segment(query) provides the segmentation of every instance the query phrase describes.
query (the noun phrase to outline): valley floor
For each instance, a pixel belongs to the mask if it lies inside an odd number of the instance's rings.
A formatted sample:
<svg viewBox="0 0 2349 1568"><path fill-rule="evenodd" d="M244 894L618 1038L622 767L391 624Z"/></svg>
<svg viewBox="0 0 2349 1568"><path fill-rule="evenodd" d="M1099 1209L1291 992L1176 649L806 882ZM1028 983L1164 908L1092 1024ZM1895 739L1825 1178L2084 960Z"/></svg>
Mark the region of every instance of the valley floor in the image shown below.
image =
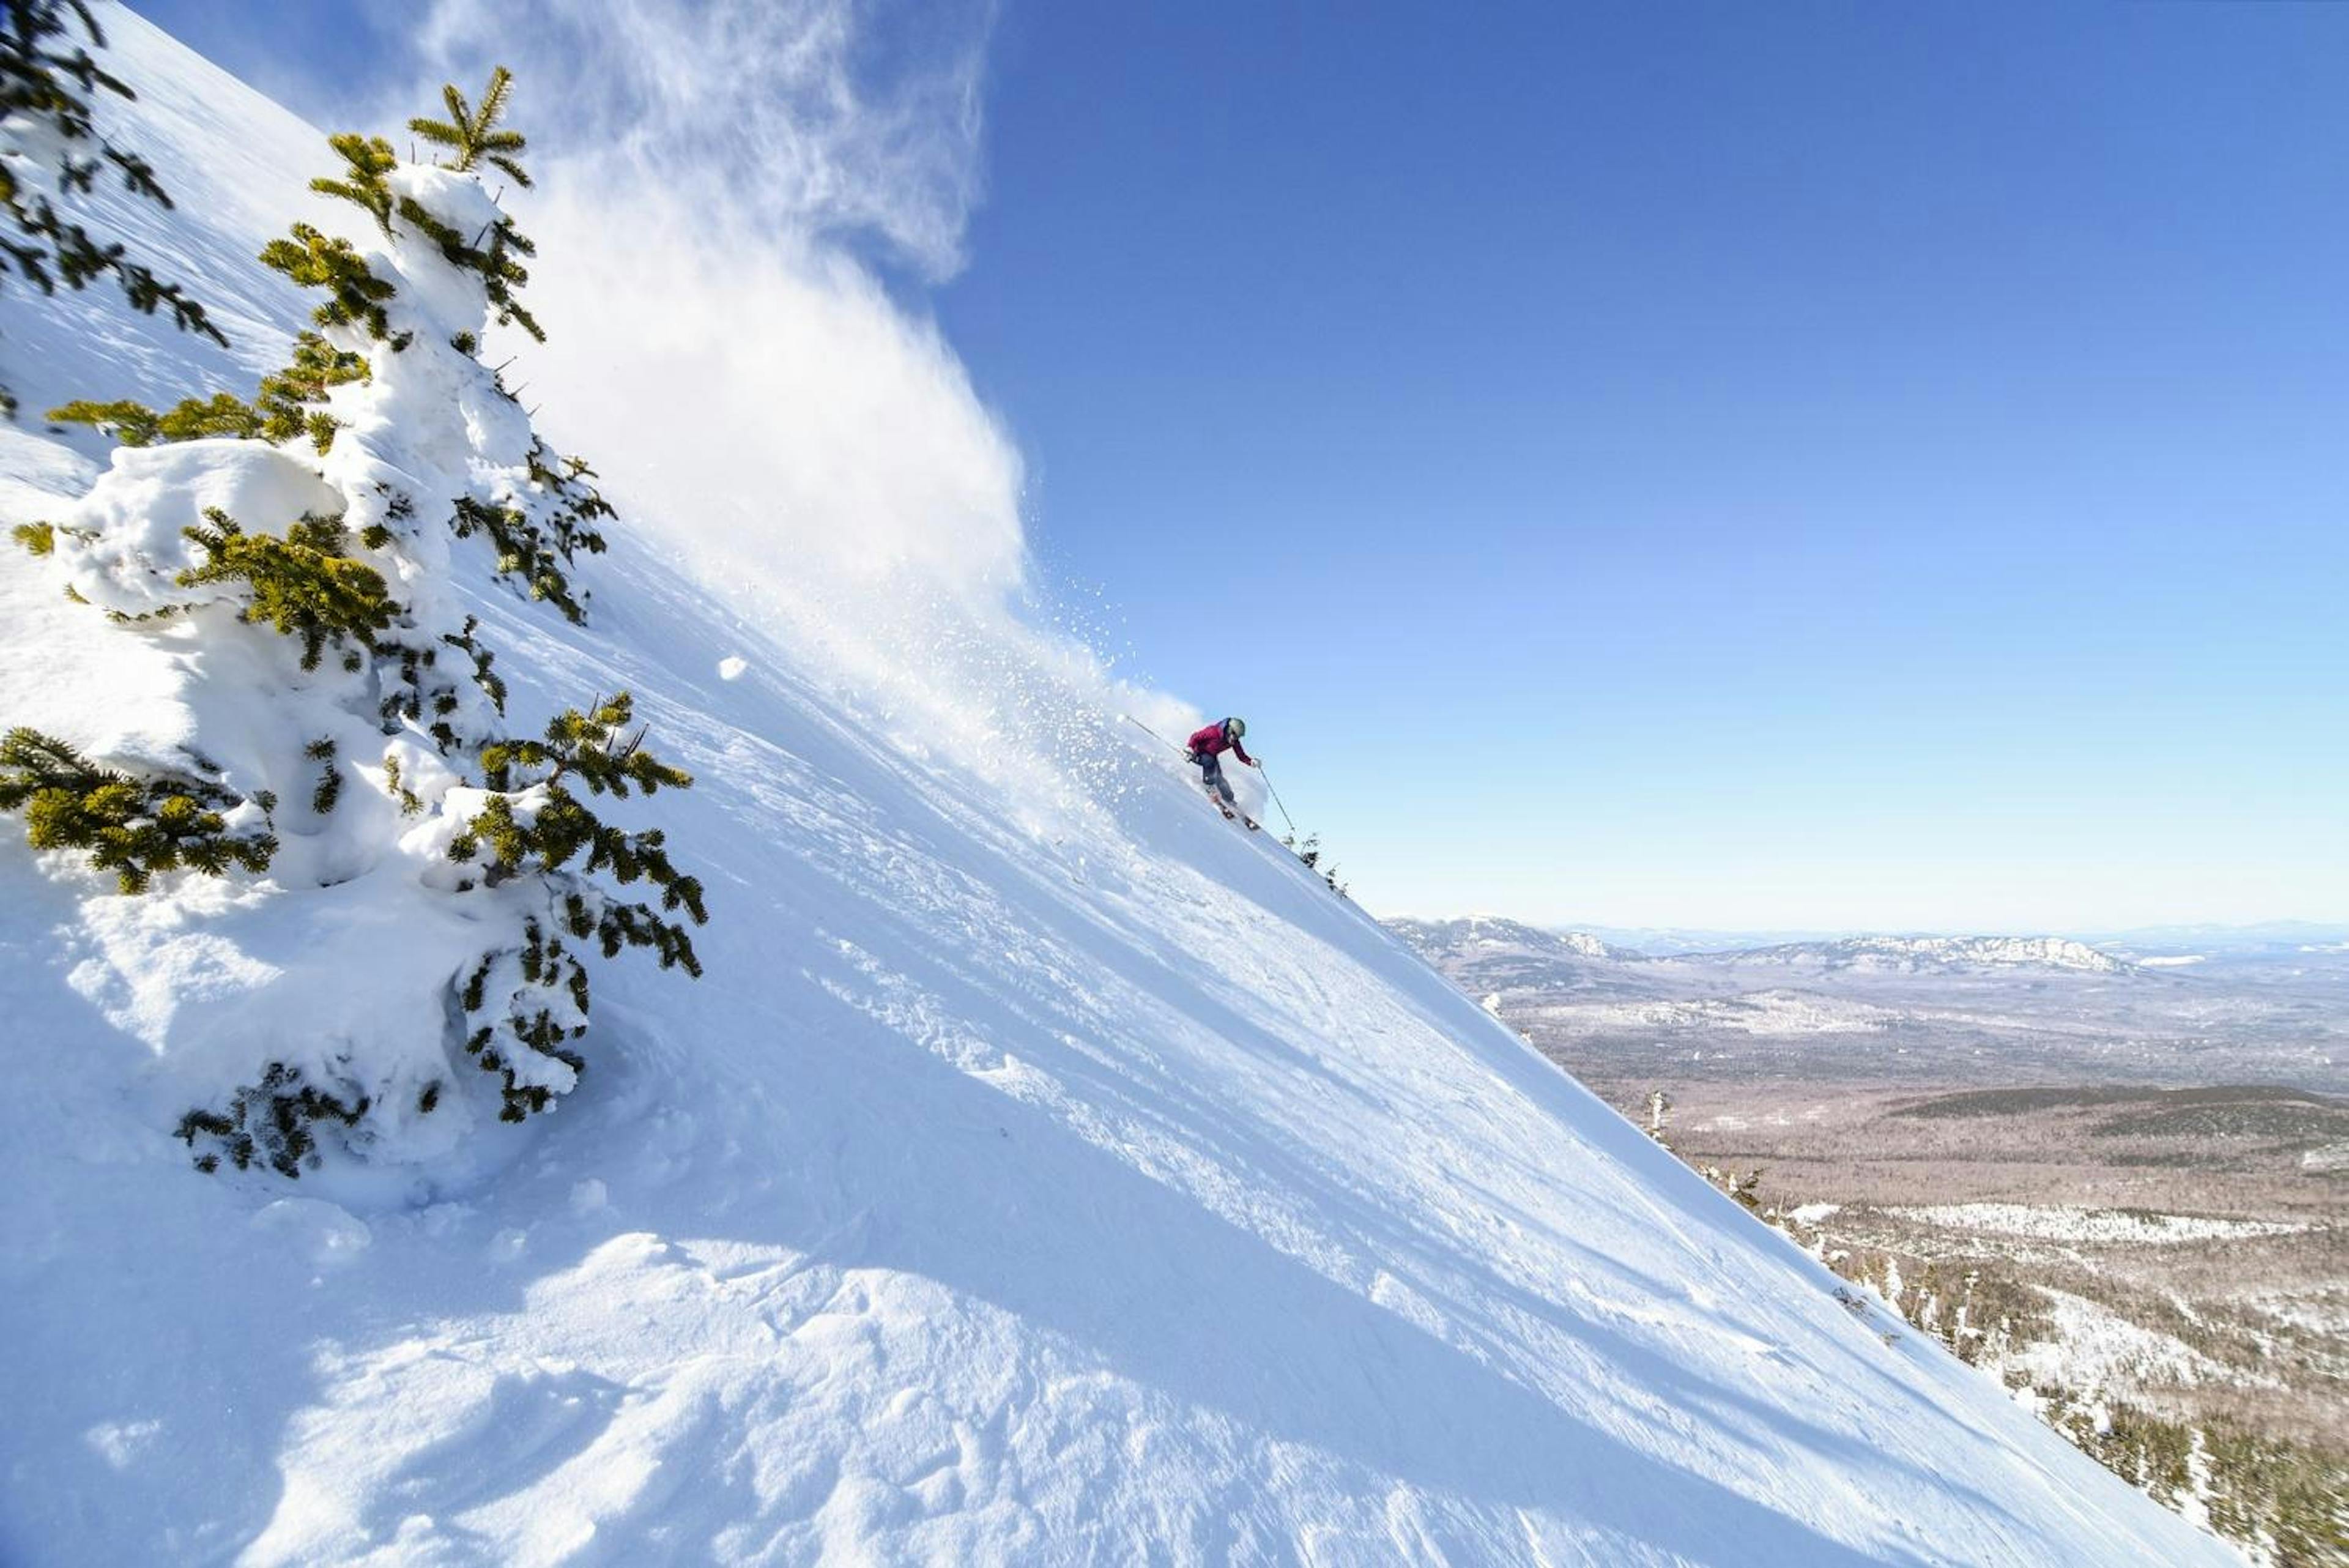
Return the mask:
<svg viewBox="0 0 2349 1568"><path fill-rule="evenodd" d="M1847 1278L1870 1285L1918 1328L1933 1333L2103 1459L2173 1505L2253 1546L2253 1561L2292 1564L2349 1562L2349 1102L2255 1086L2196 1090L2097 1086L1938 1090L1795 1080L1605 1078L1603 1062L1568 1062L1624 1115L1646 1125L1655 1089L1669 1096L1664 1131L1675 1152L1738 1191Z"/></svg>

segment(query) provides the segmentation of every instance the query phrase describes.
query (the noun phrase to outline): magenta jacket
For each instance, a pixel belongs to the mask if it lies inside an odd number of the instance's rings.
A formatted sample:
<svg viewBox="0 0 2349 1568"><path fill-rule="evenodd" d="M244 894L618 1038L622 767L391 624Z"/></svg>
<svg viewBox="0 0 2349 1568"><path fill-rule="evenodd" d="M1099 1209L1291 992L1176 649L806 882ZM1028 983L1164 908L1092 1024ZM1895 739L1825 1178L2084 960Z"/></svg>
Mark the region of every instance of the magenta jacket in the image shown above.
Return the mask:
<svg viewBox="0 0 2349 1568"><path fill-rule="evenodd" d="M1256 763L1238 741L1226 739L1221 722L1216 722L1202 728L1189 736L1188 748L1195 753L1215 756L1228 749L1243 763L1252 766Z"/></svg>

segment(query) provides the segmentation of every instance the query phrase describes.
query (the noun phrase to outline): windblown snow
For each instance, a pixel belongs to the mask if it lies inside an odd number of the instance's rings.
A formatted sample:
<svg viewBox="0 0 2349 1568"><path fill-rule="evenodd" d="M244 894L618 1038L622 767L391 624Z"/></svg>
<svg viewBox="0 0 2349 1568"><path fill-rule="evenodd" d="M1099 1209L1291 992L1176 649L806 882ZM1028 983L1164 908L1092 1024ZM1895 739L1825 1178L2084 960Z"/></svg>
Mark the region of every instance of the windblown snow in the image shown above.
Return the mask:
<svg viewBox="0 0 2349 1568"><path fill-rule="evenodd" d="M1040 641L957 657L953 691L909 704L935 648L909 643L886 676L816 666L793 628L740 619L626 522L582 575L596 595L585 628L491 587L458 587L501 649L514 711L542 716L589 688L633 691L660 747L698 780L661 811L675 852L709 888L699 984L620 963L600 972L581 1089L523 1127L490 1127L472 1158L383 1183L336 1167L303 1179L196 1173L169 1132L200 1066L174 1053L192 1015L329 1013L372 1005L366 969L233 879L145 907L0 824L0 1042L15 1106L0 1154L0 1560L12 1563L1174 1563L1666 1564L2228 1563L2231 1554L2096 1467L1920 1334L1887 1340L1833 1297L1834 1280L1559 1073L1276 846L1221 821L1081 652ZM113 65L145 95L122 119L181 204L140 233L223 312L237 353L209 353L86 295L48 306L10 291L0 341L30 414L65 396L170 398L249 382L278 359L304 306L244 258L303 209L300 182L326 165L318 134L113 6ZM165 677L13 550L0 559L0 723L36 722L99 749L153 713ZM23 427L4 447L7 522L57 515L106 460ZM375 939L388 955L424 940L384 908ZM562 400L624 395L574 383L542 389L558 427ZM660 486L637 483L622 512L659 515Z"/></svg>

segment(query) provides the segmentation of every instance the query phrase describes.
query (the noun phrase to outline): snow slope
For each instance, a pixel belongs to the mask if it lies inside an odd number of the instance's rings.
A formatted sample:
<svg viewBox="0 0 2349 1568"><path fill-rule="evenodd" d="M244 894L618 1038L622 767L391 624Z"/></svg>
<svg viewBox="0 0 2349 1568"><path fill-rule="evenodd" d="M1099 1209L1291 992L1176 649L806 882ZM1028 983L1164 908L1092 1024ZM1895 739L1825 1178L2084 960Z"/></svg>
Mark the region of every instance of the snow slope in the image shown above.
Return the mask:
<svg viewBox="0 0 2349 1568"><path fill-rule="evenodd" d="M1917 1334L1890 1343L1831 1297L1832 1278L1642 1137L1266 840L1235 832L1106 703L1106 685L1007 654L1007 680L1062 716L1044 757L947 743L898 704L913 659L881 696L815 673L768 629L738 623L626 526L587 576L597 610L585 629L488 590L473 594L523 715L624 685L698 788L660 801L676 853L710 886L700 984L623 962L601 971L585 1086L551 1115L498 1136L487 1169L400 1193L193 1173L169 1132L169 1016L221 988L304 975L298 931L266 951L191 927L173 973L113 973L126 901L0 832L0 1046L15 1107L0 1153L0 1563L2224 1563L2231 1555L2111 1478ZM124 14L109 10L121 71L148 91L133 132L197 222L183 270L292 326L295 306L233 259L288 217L311 134ZM88 736L140 700L115 632L58 602L12 551L0 557L0 717ZM56 337L43 374L163 373L186 345L108 319L95 338ZM16 522L87 472L59 448L12 441L0 506ZM35 340L26 302L8 295L0 353Z"/></svg>

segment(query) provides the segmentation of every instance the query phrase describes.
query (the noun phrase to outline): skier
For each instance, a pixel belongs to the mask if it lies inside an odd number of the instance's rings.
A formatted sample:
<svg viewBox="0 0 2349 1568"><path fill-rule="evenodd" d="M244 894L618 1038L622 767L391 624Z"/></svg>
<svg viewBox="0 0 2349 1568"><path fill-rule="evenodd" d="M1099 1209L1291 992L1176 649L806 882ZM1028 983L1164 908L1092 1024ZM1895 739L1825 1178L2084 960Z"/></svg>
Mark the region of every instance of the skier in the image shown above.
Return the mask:
<svg viewBox="0 0 2349 1568"><path fill-rule="evenodd" d="M1188 737L1189 761L1201 770L1203 784L1226 817L1241 819L1253 830L1257 825L1237 811L1234 792L1221 772L1220 754L1229 749L1241 763L1253 767L1259 765L1240 742L1247 730L1244 721L1234 716L1204 727Z"/></svg>

